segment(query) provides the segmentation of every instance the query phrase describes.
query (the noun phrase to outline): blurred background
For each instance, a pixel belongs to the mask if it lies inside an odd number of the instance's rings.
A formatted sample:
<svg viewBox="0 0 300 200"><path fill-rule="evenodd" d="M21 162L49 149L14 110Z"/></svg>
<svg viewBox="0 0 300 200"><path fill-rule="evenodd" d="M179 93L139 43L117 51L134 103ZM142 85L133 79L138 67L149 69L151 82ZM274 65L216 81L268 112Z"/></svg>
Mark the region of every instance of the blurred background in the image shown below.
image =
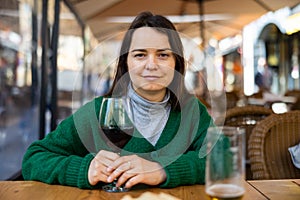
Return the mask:
<svg viewBox="0 0 300 200"><path fill-rule="evenodd" d="M210 109L215 106L212 100L225 92L227 101L224 109L251 104L270 107L276 112L280 113L297 108L300 87L299 76L300 42L300 0L283 1L279 0L156 0L149 1L145 0L0 0L0 161L0 180L20 179L21 160L26 149L33 141L43 138L47 133L55 128L59 122L71 114L83 104L96 96L103 94L109 89L114 70L121 39L129 24L138 13L146 10L168 17L175 25L182 37L185 49L185 57L187 61L186 85L190 92L194 94ZM214 118L218 113L211 112Z"/></svg>

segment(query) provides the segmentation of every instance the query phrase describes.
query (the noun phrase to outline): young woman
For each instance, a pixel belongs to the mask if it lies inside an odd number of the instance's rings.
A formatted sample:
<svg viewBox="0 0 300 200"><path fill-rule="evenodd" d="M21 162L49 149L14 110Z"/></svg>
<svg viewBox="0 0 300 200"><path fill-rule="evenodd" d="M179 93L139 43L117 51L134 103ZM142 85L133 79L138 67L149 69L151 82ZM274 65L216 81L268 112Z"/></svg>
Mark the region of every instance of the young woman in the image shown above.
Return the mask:
<svg viewBox="0 0 300 200"><path fill-rule="evenodd" d="M188 93L184 86L185 61L183 57L183 47L179 36L173 24L165 17L147 12L143 12L135 18L125 35L122 43L115 77L111 90L106 96L112 96L116 93L124 95L129 98L135 119L135 131L133 136L128 142L120 154L115 153L106 145L101 136L98 123L99 119L99 110L101 106L103 97L98 97L83 106L79 110L59 124L56 130L50 133L42 140L34 142L28 149L23 160L23 176L25 180L37 180L51 184L59 184L73 186L81 188L98 188L118 178L117 186L124 185L127 189L140 184L161 187L173 187L190 184L203 184L205 175L205 139L207 130L212 120L207 111L198 99Z"/></svg>

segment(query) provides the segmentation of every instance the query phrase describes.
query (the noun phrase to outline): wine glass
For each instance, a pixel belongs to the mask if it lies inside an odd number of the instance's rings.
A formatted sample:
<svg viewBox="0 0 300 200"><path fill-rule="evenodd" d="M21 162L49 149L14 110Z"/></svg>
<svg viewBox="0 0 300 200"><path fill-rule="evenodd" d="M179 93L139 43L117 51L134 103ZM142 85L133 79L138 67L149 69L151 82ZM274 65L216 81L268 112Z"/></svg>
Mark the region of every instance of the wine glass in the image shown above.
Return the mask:
<svg viewBox="0 0 300 200"><path fill-rule="evenodd" d="M245 192L244 184L245 162L245 130L237 127L223 127L209 127L207 134L207 148L206 171L206 184L205 182L206 189L206 193L211 199L216 200L228 199L235 200L242 199Z"/></svg>
<svg viewBox="0 0 300 200"><path fill-rule="evenodd" d="M128 98L124 97L104 97L100 110L99 118L100 128L101 128L100 132L103 133L103 137L110 149L118 154L131 138L134 128L132 121L133 117L132 110ZM109 184L102 187L102 189L108 192L124 192L129 190L123 186L117 187L116 184L116 180Z"/></svg>

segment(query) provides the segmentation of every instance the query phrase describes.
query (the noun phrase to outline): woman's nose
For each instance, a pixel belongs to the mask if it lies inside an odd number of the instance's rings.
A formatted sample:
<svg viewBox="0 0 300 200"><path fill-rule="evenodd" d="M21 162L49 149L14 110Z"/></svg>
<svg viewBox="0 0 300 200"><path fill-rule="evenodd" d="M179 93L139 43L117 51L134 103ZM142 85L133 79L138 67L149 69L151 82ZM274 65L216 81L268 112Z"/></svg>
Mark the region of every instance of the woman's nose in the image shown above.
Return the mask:
<svg viewBox="0 0 300 200"><path fill-rule="evenodd" d="M149 55L147 60L146 67L147 70L153 70L157 69L158 66L157 63L156 57L153 55Z"/></svg>

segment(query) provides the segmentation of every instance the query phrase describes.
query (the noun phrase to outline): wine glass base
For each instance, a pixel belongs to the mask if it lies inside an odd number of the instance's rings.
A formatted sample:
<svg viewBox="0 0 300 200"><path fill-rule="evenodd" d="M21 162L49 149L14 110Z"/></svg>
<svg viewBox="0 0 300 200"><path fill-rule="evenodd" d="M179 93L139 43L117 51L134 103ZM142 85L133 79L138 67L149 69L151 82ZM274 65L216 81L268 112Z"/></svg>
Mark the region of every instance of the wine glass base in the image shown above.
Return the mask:
<svg viewBox="0 0 300 200"><path fill-rule="evenodd" d="M102 187L103 190L107 192L125 192L129 191L129 189L124 187L118 187L113 184L109 184L111 185L106 185Z"/></svg>

